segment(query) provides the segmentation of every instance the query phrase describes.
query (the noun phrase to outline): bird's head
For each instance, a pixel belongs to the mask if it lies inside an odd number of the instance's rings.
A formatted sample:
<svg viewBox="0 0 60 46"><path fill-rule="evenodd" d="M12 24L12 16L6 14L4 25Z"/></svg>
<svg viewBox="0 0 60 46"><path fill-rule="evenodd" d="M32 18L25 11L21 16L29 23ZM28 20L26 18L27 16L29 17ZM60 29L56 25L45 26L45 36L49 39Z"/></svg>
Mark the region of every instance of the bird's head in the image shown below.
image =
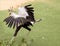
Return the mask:
<svg viewBox="0 0 60 46"><path fill-rule="evenodd" d="M13 11L14 13L13 7L10 7L10 9L8 9L9 14L10 16Z"/></svg>
<svg viewBox="0 0 60 46"><path fill-rule="evenodd" d="M13 7L10 7L10 9L8 9L8 12L13 12Z"/></svg>

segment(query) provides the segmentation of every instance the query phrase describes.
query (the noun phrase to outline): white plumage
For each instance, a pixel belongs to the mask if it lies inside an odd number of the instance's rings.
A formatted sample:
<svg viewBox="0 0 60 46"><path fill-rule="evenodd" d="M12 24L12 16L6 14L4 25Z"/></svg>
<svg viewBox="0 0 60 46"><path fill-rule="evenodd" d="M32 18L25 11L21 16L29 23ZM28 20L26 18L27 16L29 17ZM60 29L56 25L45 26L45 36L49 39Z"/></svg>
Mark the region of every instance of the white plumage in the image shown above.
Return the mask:
<svg viewBox="0 0 60 46"><path fill-rule="evenodd" d="M21 18L22 17L26 18L26 16L29 16L25 8L23 7L19 7L18 10L18 14Z"/></svg>
<svg viewBox="0 0 60 46"><path fill-rule="evenodd" d="M21 16L13 12L9 15L15 18L21 17Z"/></svg>
<svg viewBox="0 0 60 46"><path fill-rule="evenodd" d="M26 18L28 16L29 16L25 8L23 7L18 7L18 14L14 13L16 12L10 11L11 14L9 15L12 16L15 18L21 17Z"/></svg>

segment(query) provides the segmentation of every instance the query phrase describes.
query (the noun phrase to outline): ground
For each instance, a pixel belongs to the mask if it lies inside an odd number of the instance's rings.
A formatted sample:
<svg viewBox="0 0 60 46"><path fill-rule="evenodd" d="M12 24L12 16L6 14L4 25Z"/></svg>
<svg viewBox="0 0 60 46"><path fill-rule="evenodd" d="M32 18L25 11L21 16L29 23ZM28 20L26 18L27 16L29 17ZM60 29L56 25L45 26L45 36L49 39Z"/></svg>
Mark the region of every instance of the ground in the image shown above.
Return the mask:
<svg viewBox="0 0 60 46"><path fill-rule="evenodd" d="M19 32L15 40L11 46L23 46L23 45L27 46L26 44L21 42L22 38L25 37L27 38L26 39L26 40L29 44L29 41L33 39L33 42L30 44L28 45L31 46L60 46L60 0L45 0L47 1L43 0L44 1L37 0L37 1L26 3L28 4L32 4L33 8L34 6L35 12L34 11L35 15L34 13L35 19L42 18L42 21L37 23L35 23L33 27L29 27L33 30L30 32L30 34L26 37L27 36L25 35L29 32L27 30L22 28ZM11 38L13 37L14 31L16 29L8 28L3 21L8 15L8 11L6 10L2 10L4 11L0 11L0 46L6 46L6 45ZM39 1L40 1L40 2L39 3ZM25 5L25 4L24 3L24 5ZM22 45L21 45L21 44L22 44Z"/></svg>

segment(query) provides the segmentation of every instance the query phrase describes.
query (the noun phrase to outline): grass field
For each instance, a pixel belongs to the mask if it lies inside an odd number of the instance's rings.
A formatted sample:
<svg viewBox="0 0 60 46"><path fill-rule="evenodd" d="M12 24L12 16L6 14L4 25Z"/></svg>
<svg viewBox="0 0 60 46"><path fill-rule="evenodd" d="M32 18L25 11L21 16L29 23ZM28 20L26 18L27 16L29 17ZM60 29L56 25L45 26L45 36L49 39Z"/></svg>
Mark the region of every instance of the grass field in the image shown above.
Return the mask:
<svg viewBox="0 0 60 46"><path fill-rule="evenodd" d="M60 0L51 0L51 2L47 3L48 2L43 3L45 2L35 2L31 4L34 6L35 10L35 15L34 15L36 19L41 18L42 18L42 21L34 24L34 27L30 27L32 30L29 35L28 37L27 35L26 41L30 41L31 39L35 39L34 40L31 44L30 46L60 46ZM11 38L13 37L14 31L16 29L8 28L3 21L8 15L8 11L6 10L4 11L0 11L0 46L6 46L6 45ZM23 37L25 37L28 32L27 30L22 28L19 32L16 38L14 44L13 42L12 46L20 46L21 45L21 41Z"/></svg>

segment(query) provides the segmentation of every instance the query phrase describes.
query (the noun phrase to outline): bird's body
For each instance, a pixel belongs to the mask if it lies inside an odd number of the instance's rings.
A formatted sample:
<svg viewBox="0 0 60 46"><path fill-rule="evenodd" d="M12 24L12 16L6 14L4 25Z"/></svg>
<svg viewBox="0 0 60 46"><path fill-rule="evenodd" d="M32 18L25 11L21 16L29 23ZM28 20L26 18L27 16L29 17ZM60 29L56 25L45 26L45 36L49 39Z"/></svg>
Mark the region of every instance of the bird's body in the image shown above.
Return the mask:
<svg viewBox="0 0 60 46"><path fill-rule="evenodd" d="M8 11L10 11L9 15L10 16L5 19L4 20L8 26L8 27L12 27L12 25L14 29L16 26L16 30L14 36L16 36L18 31L19 31L21 27L23 27L28 30L31 31L31 29L27 26L33 26L33 24L35 21L34 17L34 13L32 12L34 12L33 7L29 7L32 5L27 5L23 7L18 7L18 14L17 14L11 10Z"/></svg>

